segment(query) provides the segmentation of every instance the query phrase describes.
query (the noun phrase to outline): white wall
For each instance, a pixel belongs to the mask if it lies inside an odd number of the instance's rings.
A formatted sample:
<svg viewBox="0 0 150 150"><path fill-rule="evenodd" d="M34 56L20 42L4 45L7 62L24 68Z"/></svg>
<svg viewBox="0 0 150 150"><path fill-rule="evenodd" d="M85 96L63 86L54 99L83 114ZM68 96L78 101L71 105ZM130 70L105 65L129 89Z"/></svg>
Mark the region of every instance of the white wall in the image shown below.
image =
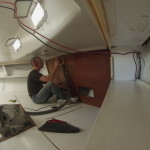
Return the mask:
<svg viewBox="0 0 150 150"><path fill-rule="evenodd" d="M135 64L133 58L133 54L123 55L116 54L112 54L113 60L113 78L119 80L135 80ZM142 68L141 69L141 80L145 82L150 84L150 45L147 46L138 48L141 53L143 59L141 61ZM112 51L112 53L116 52L123 53L130 52L137 49L135 49L131 47L126 47L122 48L114 48Z"/></svg>
<svg viewBox="0 0 150 150"><path fill-rule="evenodd" d="M134 80L135 78L135 64L133 58L133 54L123 55L116 54L112 54L113 60L113 79L122 80ZM134 51L130 48L121 48L118 50L119 49L114 49L113 48L112 53L116 52L121 53L125 53L130 51Z"/></svg>
<svg viewBox="0 0 150 150"><path fill-rule="evenodd" d="M5 91L18 92L27 92L27 78L9 78L5 79Z"/></svg>
<svg viewBox="0 0 150 150"><path fill-rule="evenodd" d="M12 65L6 66L7 71L8 75L4 75L3 70L1 67L0 74L1 75L2 73L3 77L2 75L0 79L0 91L13 92L27 92L27 77L29 73L32 69L32 67L29 63L28 65ZM44 75L48 75L47 67L46 66L44 62L44 65L40 72Z"/></svg>
<svg viewBox="0 0 150 150"><path fill-rule="evenodd" d="M4 91L5 85L5 79L0 79L0 91Z"/></svg>
<svg viewBox="0 0 150 150"><path fill-rule="evenodd" d="M0 79L0 92L27 92L27 78L2 78L4 79Z"/></svg>

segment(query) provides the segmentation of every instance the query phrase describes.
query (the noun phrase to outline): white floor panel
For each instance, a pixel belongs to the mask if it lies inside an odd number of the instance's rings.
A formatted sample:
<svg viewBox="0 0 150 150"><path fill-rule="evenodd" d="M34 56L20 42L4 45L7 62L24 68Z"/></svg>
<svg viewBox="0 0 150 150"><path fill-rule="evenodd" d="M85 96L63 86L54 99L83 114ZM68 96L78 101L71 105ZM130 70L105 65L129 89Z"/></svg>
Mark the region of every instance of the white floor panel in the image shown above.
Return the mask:
<svg viewBox="0 0 150 150"><path fill-rule="evenodd" d="M0 150L58 150L58 148L57 148L44 136L42 132L38 131L37 127L34 127L16 136L4 141L0 143Z"/></svg>
<svg viewBox="0 0 150 150"><path fill-rule="evenodd" d="M25 110L29 111L31 109L37 110L42 107L49 105L51 104L37 104L33 103L31 99L27 93L16 93L16 96L18 100L24 108ZM47 106L46 110L48 108ZM43 110L45 110L44 108ZM27 109L28 108L30 109Z"/></svg>
<svg viewBox="0 0 150 150"><path fill-rule="evenodd" d="M82 131L78 133L62 133L44 132L44 133L47 137L61 149L64 150L82 150L82 148L90 130L99 111L99 108L80 103L80 104L75 105L73 106L69 105L62 109L54 113L47 114L43 115L35 116L31 116L31 117L37 125L39 127L43 125L46 121L51 119L53 118L62 120L67 122L82 129Z"/></svg>
<svg viewBox="0 0 150 150"><path fill-rule="evenodd" d="M40 132L37 127L32 128L17 136L9 139L0 143L0 150L6 150L19 149L24 150L28 149L33 150L57 150L55 149L64 150L128 150L148 150L150 147L150 141L149 143L150 135L150 99L150 90L142 85L134 81L112 81L110 85L100 111L99 112L99 108L80 103L70 106L68 105L60 110L54 113L36 116L31 116L31 117L39 128L41 126L46 122L46 120L54 118L66 121L67 122L84 130L78 133L64 133ZM0 104L7 103L9 99L16 99L15 94L19 101L24 107L28 107L32 109L38 109L49 104L34 104L31 100L27 93L15 93L14 96L12 92L8 94L4 92L5 93L1 93L0 100ZM51 108L51 105L49 108L45 108L47 109ZM96 123L93 125L94 121Z"/></svg>
<svg viewBox="0 0 150 150"><path fill-rule="evenodd" d="M49 139L50 138L54 143L57 143L57 145L60 149L67 150L82 150L83 147L85 143L86 139L94 121L95 121L97 114L99 110L99 109L88 105L82 104L80 105L82 108L72 112L66 114L61 116L56 117L56 119L64 120L69 123L78 127L82 129L82 131L78 133L64 134L65 133L58 134L60 133L51 133L45 132L45 133Z"/></svg>
<svg viewBox="0 0 150 150"><path fill-rule="evenodd" d="M99 111L99 108L88 105L81 103L77 103L79 104L72 105L68 105L66 106L60 110L53 113L42 115L34 116L30 116L34 122L35 122L38 127L43 126L46 121L51 119L54 118L66 121L67 122L82 129L82 131L78 133L64 133L40 132L37 127L35 127L24 132L14 137L0 143L0 149L4 150L5 149L10 150L11 148L14 149L20 149L24 150L28 149L33 150L48 150L46 149L53 150L57 149L66 150L82 150L82 148L94 121ZM45 106L50 105L48 104L34 104L31 100L27 93L22 93L20 92L8 95L5 91L2 95L1 99L6 99L10 98L17 99L22 106L27 108L34 109L39 109ZM41 110L46 110L51 108L51 106ZM6 103L6 100L1 103ZM31 111L33 110L26 109L26 110Z"/></svg>
<svg viewBox="0 0 150 150"><path fill-rule="evenodd" d="M14 96L16 95L12 92L0 92L0 105L5 104L19 104L16 97ZM16 100L16 102L12 102L11 100Z"/></svg>
<svg viewBox="0 0 150 150"><path fill-rule="evenodd" d="M112 81L107 92L104 102L101 108L97 118L95 124L89 135L88 140L84 149L85 150L150 150L150 90L142 85L134 81Z"/></svg>
<svg viewBox="0 0 150 150"><path fill-rule="evenodd" d="M81 104L74 105L72 106L68 105L61 109L53 113L46 114L42 115L39 115L35 116L37 115L33 116L31 114L31 118L35 121L33 122L36 122L37 126L39 126L39 127L43 125L46 121L47 120L49 120L53 118L59 118L57 117L62 116L75 111L76 112L82 108L82 104L80 103Z"/></svg>

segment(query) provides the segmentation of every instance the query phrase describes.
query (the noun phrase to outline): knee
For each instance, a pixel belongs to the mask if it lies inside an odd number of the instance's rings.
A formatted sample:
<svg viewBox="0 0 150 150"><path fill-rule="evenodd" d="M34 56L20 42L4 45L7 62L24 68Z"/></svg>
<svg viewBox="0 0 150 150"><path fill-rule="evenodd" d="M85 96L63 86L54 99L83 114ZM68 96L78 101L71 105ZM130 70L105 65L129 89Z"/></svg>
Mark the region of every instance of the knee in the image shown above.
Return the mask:
<svg viewBox="0 0 150 150"><path fill-rule="evenodd" d="M45 102L43 100L36 97L33 97L31 98L34 103L37 104L43 104Z"/></svg>
<svg viewBox="0 0 150 150"><path fill-rule="evenodd" d="M50 87L54 85L54 83L50 81L46 83L45 86L50 86Z"/></svg>
<svg viewBox="0 0 150 150"><path fill-rule="evenodd" d="M58 86L54 83L49 81L49 82L46 83L45 87L51 88L52 89L57 87Z"/></svg>
<svg viewBox="0 0 150 150"><path fill-rule="evenodd" d="M39 101L32 101L36 104L43 104L43 102Z"/></svg>
<svg viewBox="0 0 150 150"><path fill-rule="evenodd" d="M43 104L43 101L41 101L37 99L32 99L32 101L36 104Z"/></svg>

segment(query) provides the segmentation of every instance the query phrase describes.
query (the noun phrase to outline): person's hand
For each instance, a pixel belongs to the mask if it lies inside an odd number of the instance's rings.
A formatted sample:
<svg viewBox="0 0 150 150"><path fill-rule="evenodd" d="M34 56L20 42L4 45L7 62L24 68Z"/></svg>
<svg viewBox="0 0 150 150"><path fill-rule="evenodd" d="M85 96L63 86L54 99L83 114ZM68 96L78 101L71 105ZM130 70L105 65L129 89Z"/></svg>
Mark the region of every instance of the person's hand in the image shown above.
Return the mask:
<svg viewBox="0 0 150 150"><path fill-rule="evenodd" d="M54 66L57 67L58 67L61 63L60 59L55 59Z"/></svg>

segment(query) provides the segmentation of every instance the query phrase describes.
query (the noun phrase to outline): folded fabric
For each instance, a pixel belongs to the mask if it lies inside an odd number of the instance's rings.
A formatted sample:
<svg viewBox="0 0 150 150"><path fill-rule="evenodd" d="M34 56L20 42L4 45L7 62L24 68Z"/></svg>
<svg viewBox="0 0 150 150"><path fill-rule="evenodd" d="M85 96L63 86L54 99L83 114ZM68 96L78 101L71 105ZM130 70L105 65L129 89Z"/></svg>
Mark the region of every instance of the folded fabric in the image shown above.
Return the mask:
<svg viewBox="0 0 150 150"><path fill-rule="evenodd" d="M64 121L55 119L50 120L46 121L46 123L42 126L39 128L38 129L38 130L43 131L51 132L64 133L75 133L80 132L80 129L77 127L71 125Z"/></svg>

